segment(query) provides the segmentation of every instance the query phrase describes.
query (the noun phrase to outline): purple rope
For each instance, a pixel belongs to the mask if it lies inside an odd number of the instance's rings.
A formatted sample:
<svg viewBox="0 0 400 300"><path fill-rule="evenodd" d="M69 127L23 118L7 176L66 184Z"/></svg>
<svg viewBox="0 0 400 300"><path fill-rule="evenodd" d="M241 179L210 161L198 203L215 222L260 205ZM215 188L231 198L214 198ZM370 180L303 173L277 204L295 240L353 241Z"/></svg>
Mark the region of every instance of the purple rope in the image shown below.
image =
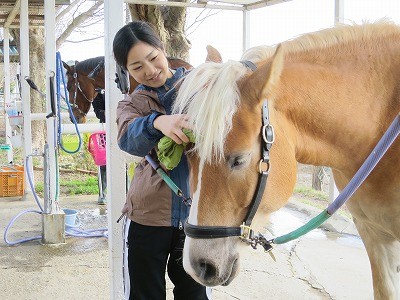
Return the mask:
<svg viewBox="0 0 400 300"><path fill-rule="evenodd" d="M382 137L371 153L354 176L347 185L338 196L333 203L328 206L327 211L330 215L334 214L353 194L359 187L375 167L380 160L399 134L400 130L400 115L398 114L388 129Z"/></svg>

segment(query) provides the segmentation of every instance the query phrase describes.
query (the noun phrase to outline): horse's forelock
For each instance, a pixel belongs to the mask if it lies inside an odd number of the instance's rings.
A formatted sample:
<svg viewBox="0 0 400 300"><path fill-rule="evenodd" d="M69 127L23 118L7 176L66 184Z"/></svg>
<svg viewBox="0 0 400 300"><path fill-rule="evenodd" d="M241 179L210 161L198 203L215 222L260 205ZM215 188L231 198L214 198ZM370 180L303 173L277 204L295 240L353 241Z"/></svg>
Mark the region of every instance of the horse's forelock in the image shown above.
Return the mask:
<svg viewBox="0 0 400 300"><path fill-rule="evenodd" d="M229 61L223 64L211 63L206 63L201 65L189 73L180 87L177 99L175 101L173 109L173 113L184 113L188 114L196 140L193 150L197 152L201 158L206 161L210 161L214 156L218 159L222 159L224 155L224 146L227 135L232 127L232 119L237 110L239 103L239 96L237 82L247 71L245 66L238 62L233 61Z"/></svg>

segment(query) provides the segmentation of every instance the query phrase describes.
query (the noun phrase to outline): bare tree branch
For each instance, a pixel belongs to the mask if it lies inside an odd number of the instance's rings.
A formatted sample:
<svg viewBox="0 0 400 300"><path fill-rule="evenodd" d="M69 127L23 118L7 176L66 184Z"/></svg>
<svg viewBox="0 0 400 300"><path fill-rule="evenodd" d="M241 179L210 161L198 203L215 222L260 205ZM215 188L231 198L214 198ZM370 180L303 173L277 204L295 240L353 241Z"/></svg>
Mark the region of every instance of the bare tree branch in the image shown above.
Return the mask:
<svg viewBox="0 0 400 300"><path fill-rule="evenodd" d="M72 22L70 23L64 31L57 39L56 43L56 47L58 50L61 45L69 36L73 31L73 30L84 22L89 18L93 16L93 13L97 11L97 10L104 2L105 1L101 0L95 3L90 9L74 18Z"/></svg>
<svg viewBox="0 0 400 300"><path fill-rule="evenodd" d="M80 0L74 0L74 1L58 14L57 13L56 19L56 23L57 23L67 14L78 4L79 4Z"/></svg>
<svg viewBox="0 0 400 300"><path fill-rule="evenodd" d="M92 38L88 38L77 41L69 40L65 40L65 42L70 43L78 43L82 42L95 40L98 39L105 37L101 35L101 36L94 37Z"/></svg>

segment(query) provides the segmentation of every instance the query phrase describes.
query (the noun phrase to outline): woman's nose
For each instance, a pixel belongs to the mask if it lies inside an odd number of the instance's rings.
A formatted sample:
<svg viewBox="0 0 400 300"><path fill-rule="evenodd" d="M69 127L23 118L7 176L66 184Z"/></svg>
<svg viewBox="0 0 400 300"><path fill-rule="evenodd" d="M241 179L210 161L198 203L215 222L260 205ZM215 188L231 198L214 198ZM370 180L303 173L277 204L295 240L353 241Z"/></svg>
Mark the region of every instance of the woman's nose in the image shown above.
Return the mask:
<svg viewBox="0 0 400 300"><path fill-rule="evenodd" d="M146 76L151 76L156 72L156 68L151 64L149 64L146 69Z"/></svg>

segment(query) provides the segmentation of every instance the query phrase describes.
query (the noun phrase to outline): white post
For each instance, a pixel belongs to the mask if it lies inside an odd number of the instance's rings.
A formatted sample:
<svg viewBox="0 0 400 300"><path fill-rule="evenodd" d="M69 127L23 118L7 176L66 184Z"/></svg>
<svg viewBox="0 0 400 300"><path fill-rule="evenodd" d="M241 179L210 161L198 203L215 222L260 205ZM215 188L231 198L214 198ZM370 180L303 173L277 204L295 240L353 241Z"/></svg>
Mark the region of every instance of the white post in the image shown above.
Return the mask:
<svg viewBox="0 0 400 300"><path fill-rule="evenodd" d="M21 97L23 114L24 118L23 123L23 149L24 157L32 153L31 122L29 116L31 111L30 100L30 88L28 84L24 81L25 76L29 76L30 65L29 62L29 33L28 4L28 0L21 0L20 5L20 54L19 52L21 67ZM31 191L27 176L25 176L25 194ZM27 171L33 174L33 168L28 169ZM26 165L25 168L29 168Z"/></svg>
<svg viewBox="0 0 400 300"><path fill-rule="evenodd" d="M334 17L335 17L334 21L334 25L343 24L344 22L344 0L335 0L335 13Z"/></svg>
<svg viewBox="0 0 400 300"><path fill-rule="evenodd" d="M5 26L4 31L4 41L3 45L4 63L4 103L11 103L10 78L10 66L9 35L9 28ZM10 138L12 134L9 124L8 120L7 113L5 113L4 119L6 126L5 130L6 132L6 143L10 145L11 149L7 151L7 161L12 163L13 159L13 147Z"/></svg>
<svg viewBox="0 0 400 300"><path fill-rule="evenodd" d="M44 2L45 14L45 56L46 78L46 111L49 115L51 111L51 106L52 96L54 100L56 96L56 82L55 78L56 68L56 62L55 29L55 0L48 0ZM56 117L51 117L46 120L47 130L47 144L49 145L49 149L50 191L49 197L50 211L47 213L54 213L56 209L55 205L57 184L56 179L56 161L55 154L57 150L56 147L56 129L57 121ZM50 84L50 80L52 80L54 84L53 95L51 95ZM55 107L57 109L56 104Z"/></svg>
<svg viewBox="0 0 400 300"><path fill-rule="evenodd" d="M105 21L105 29L104 33L105 39L105 98L106 108L107 164L107 197L108 219L108 231L109 255L110 271L109 275L110 281L110 299L124 299L123 276L123 243L122 232L123 234L122 222L117 224L116 221L121 214L121 210L125 202L126 194L125 164L123 155L118 155L121 151L117 144L116 111L117 103L124 97L118 89L114 81L116 68L112 50L112 42L117 31L124 25L123 0L104 1Z"/></svg>
<svg viewBox="0 0 400 300"><path fill-rule="evenodd" d="M335 26L339 24L343 24L344 22L344 0L335 0L335 5L334 24ZM339 194L339 192L335 184L332 170L330 168L330 172L329 193L329 198L330 202L332 202L336 199Z"/></svg>
<svg viewBox="0 0 400 300"><path fill-rule="evenodd" d="M246 9L244 10L243 11L243 43L242 47L243 47L242 52L246 51L249 48L250 44L250 11Z"/></svg>

